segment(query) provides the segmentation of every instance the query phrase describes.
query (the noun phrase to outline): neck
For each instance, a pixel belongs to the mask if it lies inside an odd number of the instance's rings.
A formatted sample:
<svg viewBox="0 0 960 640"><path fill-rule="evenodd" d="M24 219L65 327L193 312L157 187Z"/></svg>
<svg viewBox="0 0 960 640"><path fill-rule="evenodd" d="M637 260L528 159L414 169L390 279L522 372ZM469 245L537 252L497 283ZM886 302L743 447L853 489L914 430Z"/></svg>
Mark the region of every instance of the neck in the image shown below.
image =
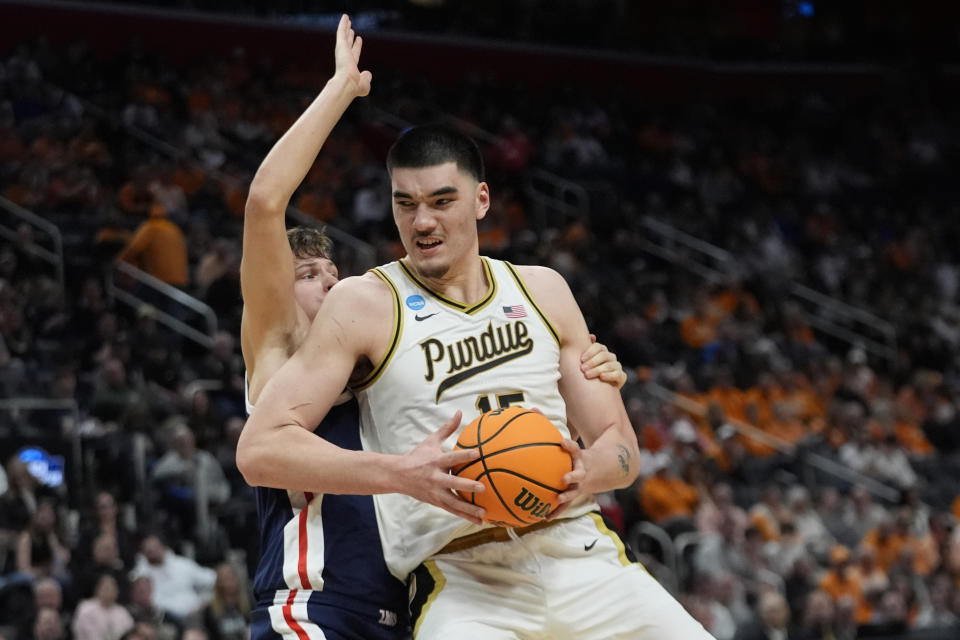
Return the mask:
<svg viewBox="0 0 960 640"><path fill-rule="evenodd" d="M488 293L490 285L481 259L477 254L457 264L452 265L446 274L440 277L430 277L420 272L411 261L407 260L406 265L416 274L419 279L433 291L447 298L469 305L479 301Z"/></svg>

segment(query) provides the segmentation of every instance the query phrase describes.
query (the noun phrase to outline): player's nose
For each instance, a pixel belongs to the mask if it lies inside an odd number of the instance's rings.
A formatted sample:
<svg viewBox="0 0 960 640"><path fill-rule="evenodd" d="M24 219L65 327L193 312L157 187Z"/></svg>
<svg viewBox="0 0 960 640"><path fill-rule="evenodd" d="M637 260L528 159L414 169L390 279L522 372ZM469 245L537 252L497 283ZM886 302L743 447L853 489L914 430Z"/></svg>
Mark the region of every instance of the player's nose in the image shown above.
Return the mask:
<svg viewBox="0 0 960 640"><path fill-rule="evenodd" d="M417 209L414 217L413 224L414 230L418 232L431 231L436 227L436 218L427 205L421 204Z"/></svg>

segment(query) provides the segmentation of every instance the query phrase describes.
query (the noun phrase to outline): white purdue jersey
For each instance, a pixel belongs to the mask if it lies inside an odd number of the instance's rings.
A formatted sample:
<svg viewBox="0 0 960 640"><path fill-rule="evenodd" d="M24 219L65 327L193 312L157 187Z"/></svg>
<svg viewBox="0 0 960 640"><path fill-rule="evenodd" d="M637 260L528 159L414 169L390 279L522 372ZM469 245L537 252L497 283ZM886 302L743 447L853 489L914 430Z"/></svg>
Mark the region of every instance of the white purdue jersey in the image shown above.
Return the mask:
<svg viewBox="0 0 960 640"><path fill-rule="evenodd" d="M559 340L556 332L529 293L514 267L506 262L481 258L489 286L488 294L470 307L439 295L422 283L402 260L372 270L390 287L394 296L394 333L390 348L371 374L354 388L360 405L362 443L365 450L397 454L406 454L460 410L463 414L462 427L488 409L513 405L538 409L568 437L565 404L559 393ZM430 504L397 493L374 496L387 567L400 579L455 538L482 528ZM592 498L567 510L567 516L576 516L597 507ZM456 442L456 433L446 444L451 449Z"/></svg>

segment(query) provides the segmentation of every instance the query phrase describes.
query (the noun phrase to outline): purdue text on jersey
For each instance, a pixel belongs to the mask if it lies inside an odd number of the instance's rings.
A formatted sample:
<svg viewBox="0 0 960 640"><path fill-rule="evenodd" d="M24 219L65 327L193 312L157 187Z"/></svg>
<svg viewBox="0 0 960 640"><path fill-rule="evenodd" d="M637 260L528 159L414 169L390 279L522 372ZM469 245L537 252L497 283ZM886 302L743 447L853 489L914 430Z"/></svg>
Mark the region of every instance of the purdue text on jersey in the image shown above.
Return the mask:
<svg viewBox="0 0 960 640"><path fill-rule="evenodd" d="M527 327L523 321L518 321L495 327L491 321L483 332L478 335L465 337L445 345L437 338L430 338L420 343L425 359L426 371L424 377L426 381L433 382L435 374L434 365L448 360L447 374L452 374L441 381L436 390L435 402L439 402L444 391L455 385L480 373L487 371L507 362L526 355L532 352L535 343L529 336Z"/></svg>

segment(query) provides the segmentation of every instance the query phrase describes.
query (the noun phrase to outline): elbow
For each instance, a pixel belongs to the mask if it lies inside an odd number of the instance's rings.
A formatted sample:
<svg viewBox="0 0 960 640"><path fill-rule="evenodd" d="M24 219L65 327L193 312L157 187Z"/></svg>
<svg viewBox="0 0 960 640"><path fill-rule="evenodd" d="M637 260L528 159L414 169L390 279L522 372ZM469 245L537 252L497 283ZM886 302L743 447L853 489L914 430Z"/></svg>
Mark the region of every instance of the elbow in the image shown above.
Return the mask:
<svg viewBox="0 0 960 640"><path fill-rule="evenodd" d="M617 490L630 488L639 476L639 463L631 465L629 470L622 474L618 481L614 483L612 489Z"/></svg>
<svg viewBox="0 0 960 640"><path fill-rule="evenodd" d="M266 466L264 458L259 452L259 448L241 435L236 452L236 462L238 470L241 474L249 486L264 486L264 473Z"/></svg>
<svg viewBox="0 0 960 640"><path fill-rule="evenodd" d="M278 189L274 188L264 179L258 177L251 183L246 201L244 215L253 217L262 216L270 216L285 212L288 199L278 194Z"/></svg>

